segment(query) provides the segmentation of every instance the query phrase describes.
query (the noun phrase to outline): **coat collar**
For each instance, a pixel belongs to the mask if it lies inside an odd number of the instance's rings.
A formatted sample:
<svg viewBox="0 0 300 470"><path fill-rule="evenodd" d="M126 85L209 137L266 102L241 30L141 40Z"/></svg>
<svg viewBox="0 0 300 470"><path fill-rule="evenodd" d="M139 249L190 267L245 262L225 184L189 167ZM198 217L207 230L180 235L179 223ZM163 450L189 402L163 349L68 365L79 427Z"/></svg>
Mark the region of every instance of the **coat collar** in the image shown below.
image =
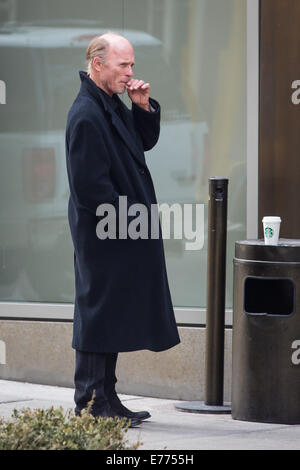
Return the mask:
<svg viewBox="0 0 300 470"><path fill-rule="evenodd" d="M144 155L142 151L138 147L135 141L135 130L132 121L128 115L128 109L117 95L109 96L100 88L96 84L84 71L80 71L79 73L82 84L81 85L82 89L87 91L104 109L107 114L110 118L113 125L128 148L138 163L146 167ZM116 109L119 105L123 110L123 115L127 125L117 114Z"/></svg>

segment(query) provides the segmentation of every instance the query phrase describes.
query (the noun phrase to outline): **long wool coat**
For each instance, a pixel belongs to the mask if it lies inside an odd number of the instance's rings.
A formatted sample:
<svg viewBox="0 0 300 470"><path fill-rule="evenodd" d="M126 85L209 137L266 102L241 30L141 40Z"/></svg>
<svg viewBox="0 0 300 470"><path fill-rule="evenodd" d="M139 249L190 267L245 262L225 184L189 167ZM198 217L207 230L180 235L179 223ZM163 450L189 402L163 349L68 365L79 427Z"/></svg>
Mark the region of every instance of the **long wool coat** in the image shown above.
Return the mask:
<svg viewBox="0 0 300 470"><path fill-rule="evenodd" d="M74 247L75 301L72 347L79 350L94 352L121 352L145 349L156 351L166 350L180 343L168 284L161 229L158 239L127 238L122 240L117 234L116 238L99 239L96 232L97 223L102 219L96 214L97 207L104 203L113 204L118 215L119 196L127 196L128 205L138 202L148 207L157 203L152 179L143 152L151 149L158 141L160 124L160 107L156 100L149 99L154 111L148 112L134 104L130 111L115 94L112 99L96 85L85 72L80 71L81 88L68 114L66 133L66 160L70 191L68 210L69 223ZM128 223L135 217L128 217Z"/></svg>

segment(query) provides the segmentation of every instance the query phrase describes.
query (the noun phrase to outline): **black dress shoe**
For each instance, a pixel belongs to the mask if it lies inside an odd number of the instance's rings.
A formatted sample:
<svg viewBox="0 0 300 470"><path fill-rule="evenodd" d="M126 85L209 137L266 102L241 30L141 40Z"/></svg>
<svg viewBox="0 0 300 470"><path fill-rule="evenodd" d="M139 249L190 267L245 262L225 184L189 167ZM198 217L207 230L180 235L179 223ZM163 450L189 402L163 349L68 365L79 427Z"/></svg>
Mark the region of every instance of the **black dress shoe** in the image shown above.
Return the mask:
<svg viewBox="0 0 300 470"><path fill-rule="evenodd" d="M127 424L129 424L129 428L135 427L141 424L142 420L137 417L129 417L119 414L121 413L116 413L114 412L112 417L115 418L124 419L125 416L125 422L123 427L126 427Z"/></svg>
<svg viewBox="0 0 300 470"><path fill-rule="evenodd" d="M117 412L110 407L109 408L105 408L102 410L98 412L95 411L91 413L94 418L99 418L97 417L106 418L116 418L121 419L126 418L124 425L122 426L125 427L129 424L130 429L131 428L140 425L142 420L137 417L133 416L128 417ZM80 416L80 411L75 410L75 414L76 416Z"/></svg>
<svg viewBox="0 0 300 470"><path fill-rule="evenodd" d="M115 412L120 416L133 419L143 420L147 419L151 417L150 413L147 411L142 411L134 412L125 407L121 402L117 403L112 403L111 406L114 411Z"/></svg>

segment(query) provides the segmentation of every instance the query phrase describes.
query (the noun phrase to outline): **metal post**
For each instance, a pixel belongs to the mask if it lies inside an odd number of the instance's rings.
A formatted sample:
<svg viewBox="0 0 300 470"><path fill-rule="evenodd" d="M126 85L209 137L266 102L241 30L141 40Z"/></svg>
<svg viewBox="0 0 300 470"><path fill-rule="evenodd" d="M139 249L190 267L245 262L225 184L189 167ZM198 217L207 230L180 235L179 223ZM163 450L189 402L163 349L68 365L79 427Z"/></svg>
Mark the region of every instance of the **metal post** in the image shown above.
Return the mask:
<svg viewBox="0 0 300 470"><path fill-rule="evenodd" d="M227 197L228 179L224 178L209 178L209 203L208 236L207 289L206 339L206 391L205 404L211 406L223 406L224 359L224 338L225 316L226 253L227 229Z"/></svg>
<svg viewBox="0 0 300 470"><path fill-rule="evenodd" d="M206 327L206 384L205 401L183 402L176 404L175 408L181 411L204 413L231 413L231 408L230 404L223 405L224 359L224 340L225 318L226 245L227 239L227 210L228 188L228 179L213 177L209 179L208 249L207 266L207 304Z"/></svg>

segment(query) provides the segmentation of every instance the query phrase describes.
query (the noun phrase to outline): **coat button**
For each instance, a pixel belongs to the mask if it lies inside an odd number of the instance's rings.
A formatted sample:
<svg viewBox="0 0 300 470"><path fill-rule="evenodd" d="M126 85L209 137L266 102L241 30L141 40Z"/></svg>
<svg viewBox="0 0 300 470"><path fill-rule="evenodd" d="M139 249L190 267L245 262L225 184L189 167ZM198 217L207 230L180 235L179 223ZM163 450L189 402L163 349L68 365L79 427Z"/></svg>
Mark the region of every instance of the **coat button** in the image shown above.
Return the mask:
<svg viewBox="0 0 300 470"><path fill-rule="evenodd" d="M141 169L139 170L141 174L145 174L145 170L143 168L139 168Z"/></svg>

